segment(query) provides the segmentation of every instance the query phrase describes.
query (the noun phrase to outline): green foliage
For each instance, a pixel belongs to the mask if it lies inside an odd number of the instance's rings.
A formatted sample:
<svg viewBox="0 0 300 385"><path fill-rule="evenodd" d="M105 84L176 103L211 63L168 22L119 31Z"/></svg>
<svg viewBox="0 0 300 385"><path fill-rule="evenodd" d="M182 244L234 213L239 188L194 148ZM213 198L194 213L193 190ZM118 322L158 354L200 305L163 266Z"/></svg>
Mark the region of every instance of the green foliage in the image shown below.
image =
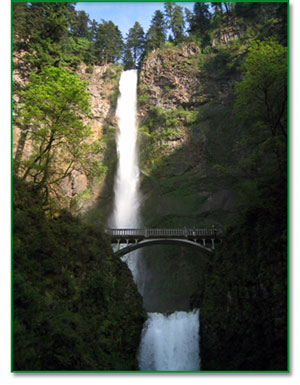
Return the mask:
<svg viewBox="0 0 300 385"><path fill-rule="evenodd" d="M198 112L194 110L186 110L181 106L177 109L163 109L160 107L150 107L147 118L144 125L139 128L140 137L142 145L141 160L142 167L149 170L155 168L158 164L158 163L164 159L166 155L165 151L168 147L168 141L179 140L185 136L188 129L195 121ZM148 100L146 93L145 95L145 100ZM144 94L142 94L142 102L143 100Z"/></svg>
<svg viewBox="0 0 300 385"><path fill-rule="evenodd" d="M236 92L237 96L236 103L236 109L239 113L239 116L248 119L250 116L256 120L261 121L268 126L272 131L273 135L278 135L278 131L283 125L282 120L284 115L286 104L287 74L287 49L274 40L267 40L263 42L253 42L241 68L243 75L243 80L236 84Z"/></svg>
<svg viewBox="0 0 300 385"><path fill-rule="evenodd" d="M155 11L154 15L153 15L149 29L147 32L146 37L146 51L148 52L154 49L158 48L164 44L166 39L166 28L167 28L163 13L160 11Z"/></svg>
<svg viewBox="0 0 300 385"><path fill-rule="evenodd" d="M89 115L89 96L86 90L86 83L80 81L77 76L62 68L47 67L39 74L32 74L31 78L25 89L19 93L22 101L18 113L18 122L27 133L27 137L31 142L33 151L28 159L16 158L15 161L22 173L23 179L30 180L44 192L46 201L51 194L55 192L60 182L69 175L78 166L92 177L97 173L98 167L97 163L92 161L90 155L95 154L102 149L98 146L89 145L86 141L91 134L90 128L82 123L82 115Z"/></svg>
<svg viewBox="0 0 300 385"><path fill-rule="evenodd" d="M134 65L135 68L143 52L145 44L145 38L143 29L141 25L137 22L136 21L134 25L131 29L130 27L127 37L126 46L126 50L129 50L131 53Z"/></svg>
<svg viewBox="0 0 300 385"><path fill-rule="evenodd" d="M123 44L122 35L118 27L111 21L107 22L103 19L102 22L99 26L97 32L95 43L95 52L97 56L100 63L114 63L121 58L121 56L123 49Z"/></svg>
<svg viewBox="0 0 300 385"><path fill-rule="evenodd" d="M72 67L76 69L80 63L84 62L88 65L95 64L94 49L93 44L88 39L84 37L80 37L76 38L70 37L67 41L63 47L63 64Z"/></svg>
<svg viewBox="0 0 300 385"><path fill-rule="evenodd" d="M131 273L123 262L113 257L108 241L99 230L82 223L65 212L58 212L54 219L48 218L42 209L42 198L32 185L14 179L14 195L13 294L13 371L28 370L137 370L136 356L142 327L145 317L141 299L132 280Z"/></svg>
<svg viewBox="0 0 300 385"><path fill-rule="evenodd" d="M210 20L211 16L208 7L207 3L198 2L194 4L193 14L190 16L189 25L190 23L189 32L193 38L194 37L199 38L199 42L202 48L205 48L210 42L209 34L208 33L210 25Z"/></svg>
<svg viewBox="0 0 300 385"><path fill-rule="evenodd" d="M252 163L256 162L260 168L262 163L266 163L266 154L272 154L281 172L285 173L286 163L287 117L287 49L272 39L261 42L253 42L241 68L243 75L243 80L235 85L236 94L235 111L239 119L243 122L247 129L243 135L244 145L248 147L248 160L253 160Z"/></svg>
<svg viewBox="0 0 300 385"><path fill-rule="evenodd" d="M135 67L135 63L130 49L127 47L124 52L123 61L124 68L125 70L134 69Z"/></svg>
<svg viewBox="0 0 300 385"><path fill-rule="evenodd" d="M147 105L149 103L150 97L148 94L141 94L143 95L138 95L138 101L139 105Z"/></svg>
<svg viewBox="0 0 300 385"><path fill-rule="evenodd" d="M183 39L183 35L185 24L185 22L183 12L183 8L180 6L173 3L165 3L164 5L165 11L165 15L168 22L168 26L171 28L173 36L174 42L177 43L181 42Z"/></svg>

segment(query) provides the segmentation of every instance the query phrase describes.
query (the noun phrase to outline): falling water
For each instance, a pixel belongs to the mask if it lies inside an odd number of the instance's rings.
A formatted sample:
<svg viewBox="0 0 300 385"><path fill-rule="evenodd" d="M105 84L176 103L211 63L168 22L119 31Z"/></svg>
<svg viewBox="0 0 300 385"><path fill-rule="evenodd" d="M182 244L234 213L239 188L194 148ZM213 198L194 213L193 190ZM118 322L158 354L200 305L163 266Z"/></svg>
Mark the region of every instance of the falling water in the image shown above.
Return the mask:
<svg viewBox="0 0 300 385"><path fill-rule="evenodd" d="M139 193L139 170L137 152L136 94L137 76L137 70L130 70L122 73L120 80L119 90L120 94L118 99L116 116L118 120L119 132L117 140L118 165L114 189L115 196L114 209L109 225L116 228L135 228L140 226L139 204L141 199ZM148 313L148 319L144 325L139 352L139 362L140 370L161 370L174 371L179 370L192 371L200 369L199 352L199 311L192 312L176 312L168 316L160 313ZM138 250L123 257L131 271L140 293L143 294L143 268L141 264L141 257Z"/></svg>
<svg viewBox="0 0 300 385"><path fill-rule="evenodd" d="M117 143L118 166L114 189L115 195L114 209L112 221L113 226L120 228L136 228L139 224L139 215L138 211L139 199L138 189L139 177L139 171L136 147L137 136L136 113L136 96L137 74L136 70L130 70L122 73L120 80L119 89L120 94L118 99L116 115L118 120L119 132Z"/></svg>
<svg viewBox="0 0 300 385"><path fill-rule="evenodd" d="M139 353L139 362L140 370L147 371L196 371L200 369L199 348L199 310L187 313L185 312L176 312L168 316L160 313L148 313L148 319L145 324L143 330Z"/></svg>

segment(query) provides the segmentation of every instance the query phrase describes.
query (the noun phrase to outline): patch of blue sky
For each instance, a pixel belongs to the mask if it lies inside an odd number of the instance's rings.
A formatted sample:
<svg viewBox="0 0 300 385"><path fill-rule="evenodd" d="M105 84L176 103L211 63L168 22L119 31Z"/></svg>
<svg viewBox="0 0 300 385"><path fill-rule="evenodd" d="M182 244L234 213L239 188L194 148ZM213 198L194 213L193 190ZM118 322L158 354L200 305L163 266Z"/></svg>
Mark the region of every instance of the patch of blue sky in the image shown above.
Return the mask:
<svg viewBox="0 0 300 385"><path fill-rule="evenodd" d="M99 24L103 20L107 21L111 20L116 25L117 25L123 36L125 38L129 30L133 26L136 21L138 21L146 33L150 25L151 20L156 10L164 11L164 2L102 2L78 2L75 8L77 11L82 10L86 12L91 20L95 19ZM192 11L194 6L194 2L178 2L177 4Z"/></svg>

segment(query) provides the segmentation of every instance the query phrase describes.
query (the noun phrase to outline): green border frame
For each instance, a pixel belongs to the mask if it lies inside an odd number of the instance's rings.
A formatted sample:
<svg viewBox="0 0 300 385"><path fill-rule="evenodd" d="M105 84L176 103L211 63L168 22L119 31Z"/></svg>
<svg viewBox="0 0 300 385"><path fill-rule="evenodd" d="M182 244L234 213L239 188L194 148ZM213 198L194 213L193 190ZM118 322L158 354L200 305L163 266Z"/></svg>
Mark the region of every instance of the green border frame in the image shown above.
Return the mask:
<svg viewBox="0 0 300 385"><path fill-rule="evenodd" d="M13 370L13 246L12 242L13 226L13 219L11 222L11 314L11 373L100 373L108 373L112 374L125 373L164 373L168 374L179 373L187 374L191 373L204 374L209 373L214 374L219 373L230 374L234 373L238 374L275 373L289 374L290 372L290 307L290 222L291 218L289 214L290 210L290 155L290 99L289 95L290 89L290 78L289 74L290 64L290 30L290 13L289 0L231 0L230 3L287 3L287 39L288 37L287 48L288 52L287 59L287 84L288 88L287 93L287 133L288 137L287 144L287 231L287 370L273 371L251 370L235 370L195 371L109 371L96 370L98 371L57 370L33 371ZM13 3L45 3L49 2L58 3L65 3L70 2L77 3L81 2L94 3L118 3L122 2L157 3L173 2L188 3L205 2L209 3L212 1L199 0L195 1L185 0L163 0L149 0L145 1L135 0L110 0L106 1L98 0L82 0L78 1L66 0L33 0L29 1L23 0L11 0L11 55L11 144L10 152L11 154L11 194L13 194L13 180L12 176L13 156L13 101L12 97L13 75L13 59L12 55L13 39ZM13 205L11 198L11 219L12 219ZM221 0L217 0L214 2L224 2Z"/></svg>

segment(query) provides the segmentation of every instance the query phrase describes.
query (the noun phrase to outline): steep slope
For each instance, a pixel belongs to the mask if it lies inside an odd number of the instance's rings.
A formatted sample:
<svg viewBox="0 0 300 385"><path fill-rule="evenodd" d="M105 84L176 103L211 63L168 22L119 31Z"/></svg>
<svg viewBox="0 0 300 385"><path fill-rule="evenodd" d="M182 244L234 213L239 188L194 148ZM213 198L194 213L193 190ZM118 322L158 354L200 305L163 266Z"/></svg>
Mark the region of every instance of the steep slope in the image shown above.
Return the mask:
<svg viewBox="0 0 300 385"><path fill-rule="evenodd" d="M23 183L16 179L14 185L13 292L13 371L70 370L98 371L109 370L138 370L136 357L140 339L140 335L145 317L142 300L133 282L131 274L125 263L114 257L109 242L100 232L76 219L66 212L62 212L59 218L53 219L47 217L43 211L41 198L31 185Z"/></svg>

